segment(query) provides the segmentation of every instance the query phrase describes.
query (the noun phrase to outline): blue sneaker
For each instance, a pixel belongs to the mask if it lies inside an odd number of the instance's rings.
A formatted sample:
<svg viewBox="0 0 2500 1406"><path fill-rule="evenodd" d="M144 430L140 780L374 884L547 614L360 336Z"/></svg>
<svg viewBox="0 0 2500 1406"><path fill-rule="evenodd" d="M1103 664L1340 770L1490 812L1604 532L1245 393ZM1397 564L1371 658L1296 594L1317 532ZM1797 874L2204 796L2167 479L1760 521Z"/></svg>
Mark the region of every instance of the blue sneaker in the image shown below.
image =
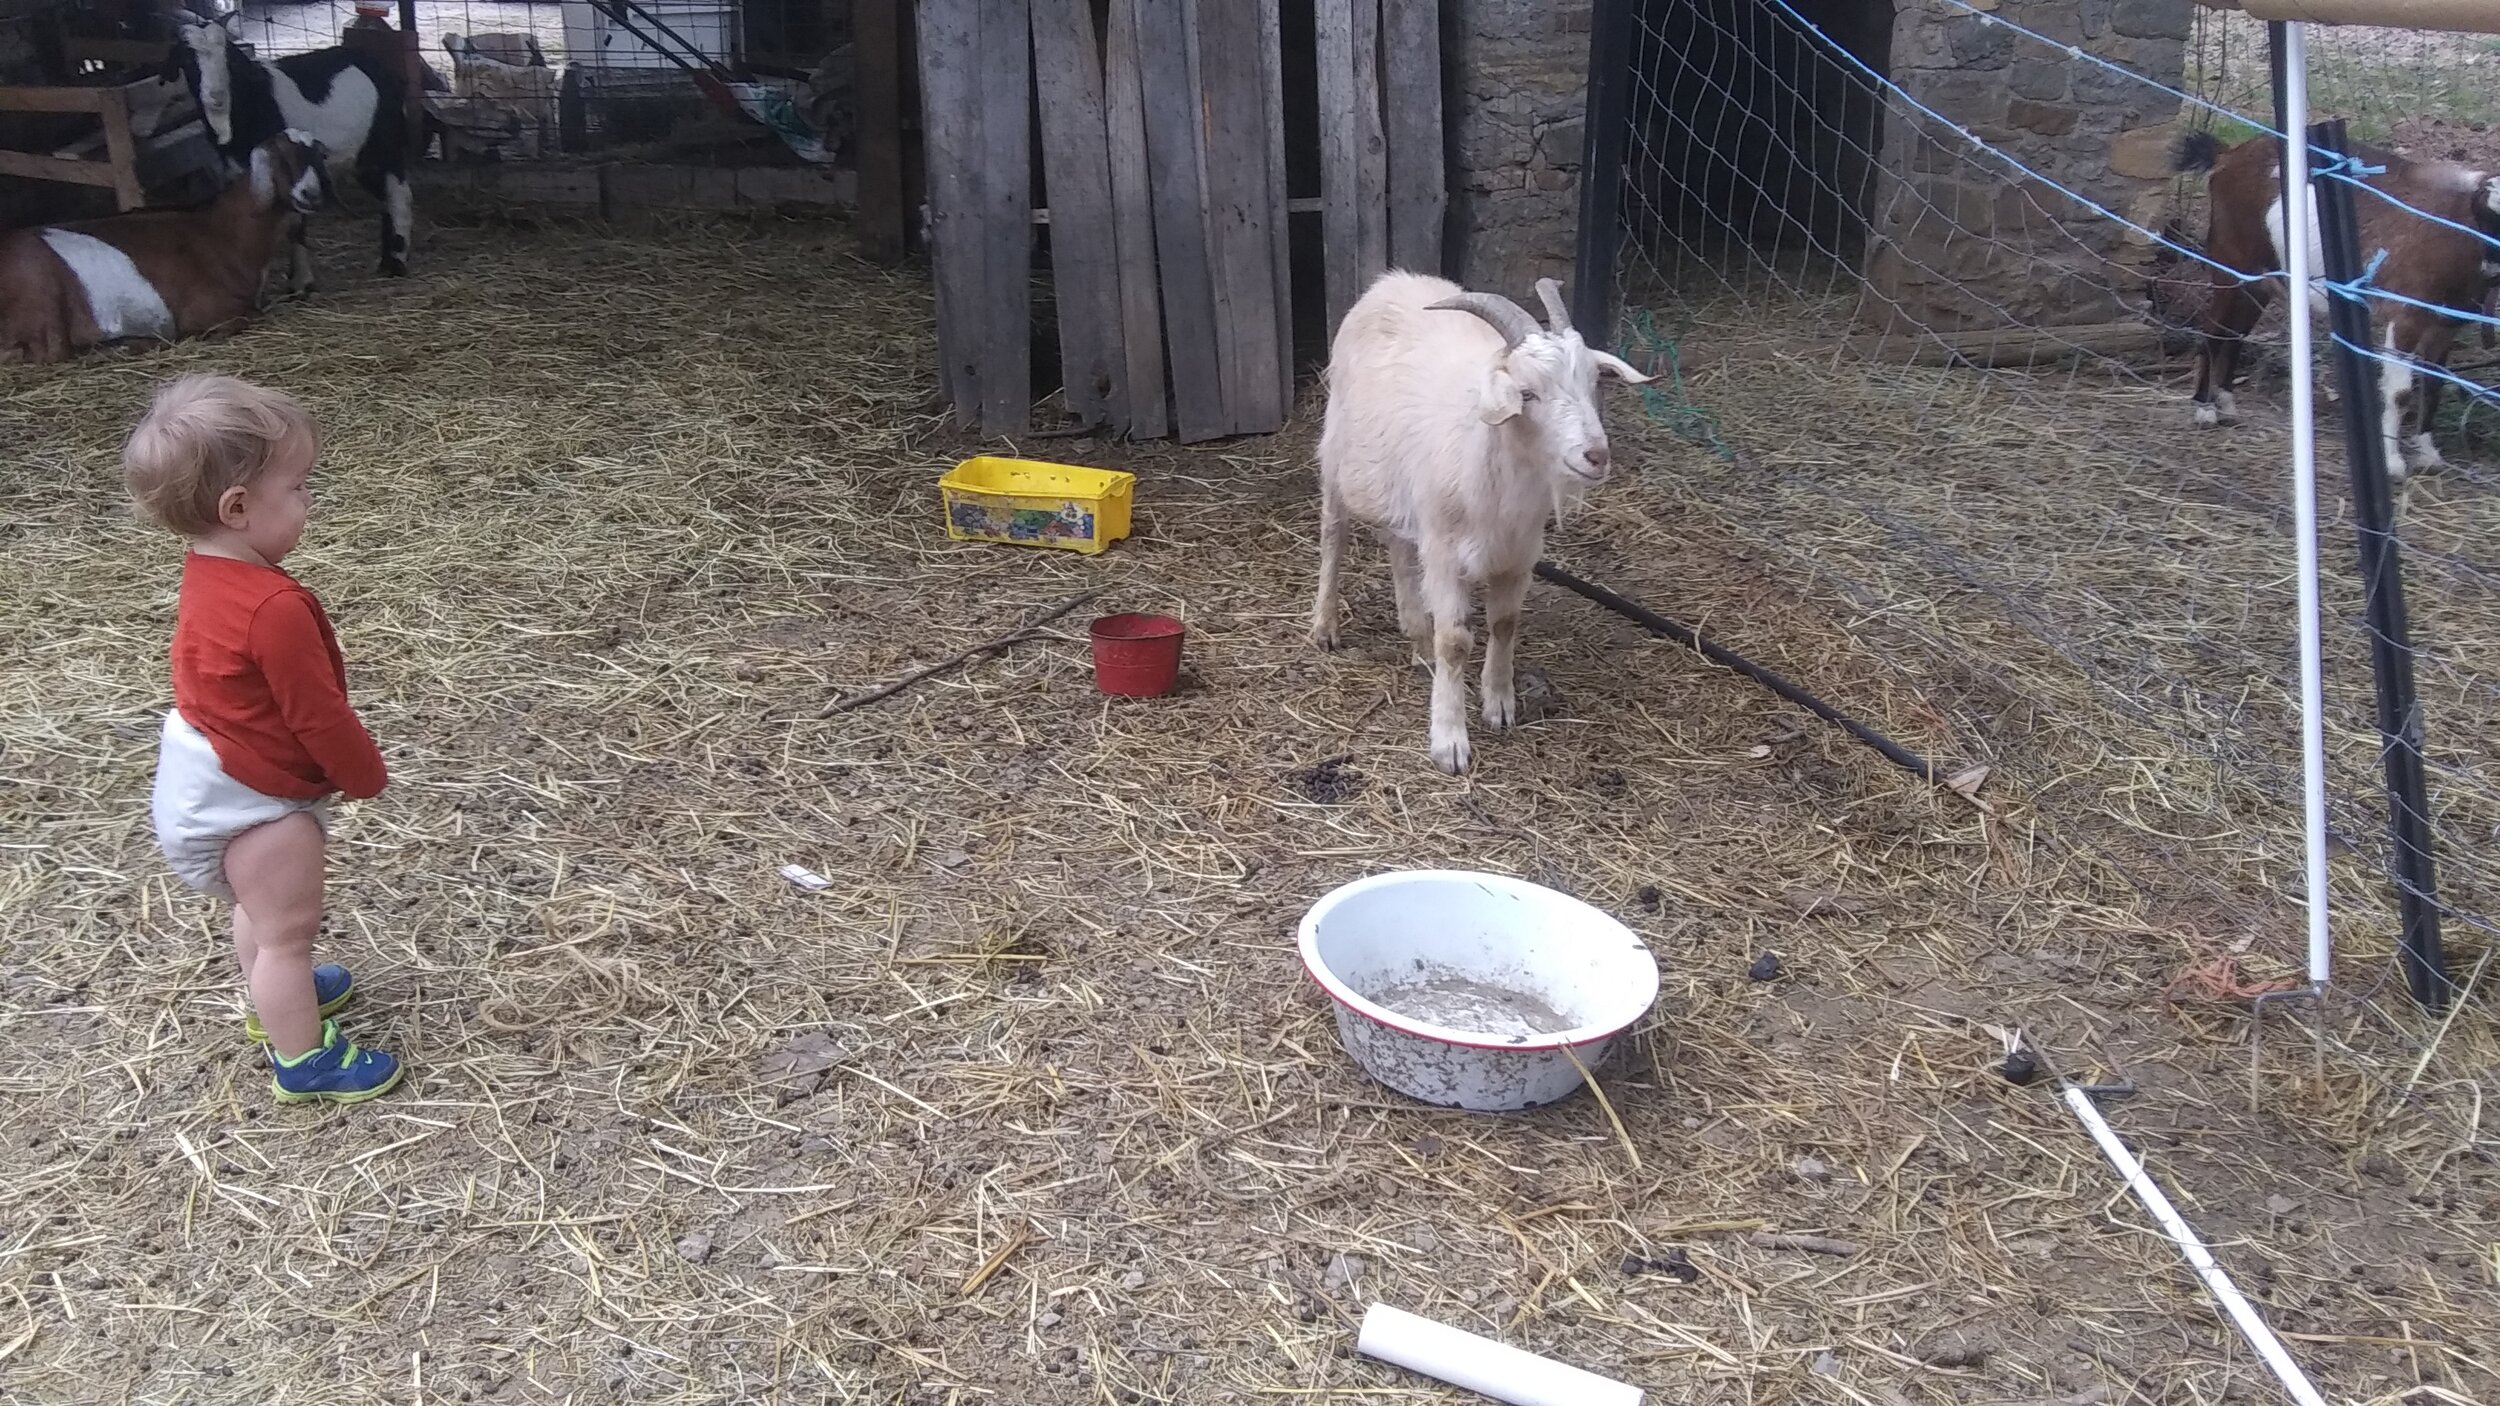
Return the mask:
<svg viewBox="0 0 2500 1406"><path fill-rule="evenodd" d="M355 990L354 980L347 968L336 964L320 964L312 970L317 1002L317 1014L325 1019L333 1015L349 1001ZM251 1042L266 1044L268 1036L256 1013L246 1011L245 1034Z"/></svg>
<svg viewBox="0 0 2500 1406"><path fill-rule="evenodd" d="M291 1060L272 1054L274 1094L280 1104L319 1101L354 1103L374 1098L393 1088L404 1073L398 1060L385 1052L364 1049L344 1038L333 1021L324 1020L323 1045Z"/></svg>

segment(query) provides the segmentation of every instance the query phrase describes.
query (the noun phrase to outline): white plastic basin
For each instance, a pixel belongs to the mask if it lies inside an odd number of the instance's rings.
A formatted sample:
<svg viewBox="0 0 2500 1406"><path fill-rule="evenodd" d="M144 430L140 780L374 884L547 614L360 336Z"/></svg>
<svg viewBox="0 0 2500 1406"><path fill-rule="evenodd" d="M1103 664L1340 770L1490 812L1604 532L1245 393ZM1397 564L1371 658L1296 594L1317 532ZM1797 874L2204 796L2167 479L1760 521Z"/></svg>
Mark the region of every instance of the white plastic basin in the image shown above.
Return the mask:
<svg viewBox="0 0 2500 1406"><path fill-rule="evenodd" d="M1306 913L1299 931L1305 968L1333 1000L1340 1041L1356 1063L1379 1082L1428 1103L1484 1111L1524 1109L1555 1101L1582 1086L1581 1066L1594 1071L1620 1037L1650 1009L1659 988L1656 962L1646 945L1624 925L1578 899L1515 878L1464 871L1403 871L1364 878L1331 891Z"/></svg>

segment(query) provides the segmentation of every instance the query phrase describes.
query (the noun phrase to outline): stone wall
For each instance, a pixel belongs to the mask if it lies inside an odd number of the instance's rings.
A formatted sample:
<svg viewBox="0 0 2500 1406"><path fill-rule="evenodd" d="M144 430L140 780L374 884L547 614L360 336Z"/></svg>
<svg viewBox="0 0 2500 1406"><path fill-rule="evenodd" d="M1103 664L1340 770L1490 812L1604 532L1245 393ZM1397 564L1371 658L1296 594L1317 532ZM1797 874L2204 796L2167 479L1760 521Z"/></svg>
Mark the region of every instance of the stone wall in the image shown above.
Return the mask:
<svg viewBox="0 0 2500 1406"><path fill-rule="evenodd" d="M2124 228L1984 152L1896 101L1887 113L1867 272L1893 323L1946 330L2092 323L2128 318L2136 291L2112 269L2139 267L2142 249ZM2179 100L2141 82L2063 53L1940 0L1905 0L1894 19L1891 76L1915 100L2037 173L2141 224L2157 226L2170 189L2167 154ZM2001 7L1981 5L2054 41L2075 45L2171 87L2179 86L2193 14L2192 0L2001 0Z"/></svg>
<svg viewBox="0 0 2500 1406"><path fill-rule="evenodd" d="M1448 247L1452 276L1469 285L1526 299L1535 279L1548 275L1568 280L1574 260L1590 17L1589 0L1444 0L1445 69L1450 76L1445 118L1452 165Z"/></svg>

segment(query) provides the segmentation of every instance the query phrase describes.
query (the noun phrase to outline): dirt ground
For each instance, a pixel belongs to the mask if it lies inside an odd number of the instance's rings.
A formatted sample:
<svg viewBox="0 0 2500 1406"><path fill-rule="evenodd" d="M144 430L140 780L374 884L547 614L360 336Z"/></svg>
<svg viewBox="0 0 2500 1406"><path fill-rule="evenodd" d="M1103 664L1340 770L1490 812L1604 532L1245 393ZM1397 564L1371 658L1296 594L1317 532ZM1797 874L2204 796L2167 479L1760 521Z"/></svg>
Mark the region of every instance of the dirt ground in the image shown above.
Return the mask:
<svg viewBox="0 0 2500 1406"><path fill-rule="evenodd" d="M1479 745L1472 777L1443 777L1422 756L1425 681L1402 664L1382 561L1362 558L1346 652L1303 643L1313 533L1307 413L1283 436L1188 449L1025 446L1139 472L1139 535L1100 559L946 541L933 480L971 447L922 417L931 335L922 285L858 262L838 229L706 225L643 233L501 226L436 230L407 285L353 279L233 340L0 374L0 1158L0 1390L42 1402L1451 1402L1471 1399L1352 1354L1350 1316L1378 1300L1697 1402L2253 1402L2277 1391L2044 1079L2019 1087L1998 1072L2013 1027L2074 1076L2136 1083L2109 1114L2335 1401L2500 1401L2500 1184L2492 1132L2333 1062L2314 1077L2294 1025L2272 1026L2254 1108L2244 1007L2164 1004L2162 990L2212 939L2060 837L2007 773L1968 805L1734 676L1548 587L1533 592L1522 652L1558 697L1548 717ZM330 430L312 531L291 566L329 603L394 785L340 816L330 951L361 976L347 1029L411 1062L408 1087L359 1110L274 1109L211 905L171 883L144 820L179 549L131 517L116 481L117 438L161 376L226 368L302 394ZM1595 1100L1497 1118L1415 1108L1354 1070L1292 948L1298 914L1329 887L1383 868L1446 864L1512 871L1581 894L1654 944L1665 994ZM1889 689L1862 619L1674 486L1700 452L1668 435L1625 435L1641 463L1555 537L1552 556L1761 657L1917 747L1957 760L1959 701ZM870 706L824 716L828 702L969 646L1094 585L1103 607L1180 612L1190 625L1185 688L1163 701L1108 700L1090 688L1081 621ZM1757 1243L1758 1229L1845 1239L1844 1256Z"/></svg>

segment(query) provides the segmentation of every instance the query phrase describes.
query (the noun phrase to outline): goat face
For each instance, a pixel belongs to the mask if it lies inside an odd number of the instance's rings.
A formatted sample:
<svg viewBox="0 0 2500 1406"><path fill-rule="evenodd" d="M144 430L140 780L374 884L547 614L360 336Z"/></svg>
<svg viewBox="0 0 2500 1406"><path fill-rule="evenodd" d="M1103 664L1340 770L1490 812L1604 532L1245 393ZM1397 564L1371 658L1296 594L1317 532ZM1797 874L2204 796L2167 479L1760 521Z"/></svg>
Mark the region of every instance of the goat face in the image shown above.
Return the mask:
<svg viewBox="0 0 2500 1406"><path fill-rule="evenodd" d="M320 208L322 192L319 145L305 133L290 129L253 150L250 163L250 175L256 208L266 211L275 210L282 201L299 213L311 214Z"/></svg>
<svg viewBox="0 0 2500 1406"><path fill-rule="evenodd" d="M168 59L164 75L167 80L181 79L193 94L212 137L221 147L233 140L231 62L243 52L230 27L234 17L230 14L214 23L183 24Z"/></svg>
<svg viewBox="0 0 2500 1406"><path fill-rule="evenodd" d="M2471 200L2472 223L2485 240L2480 254L2480 274L2486 286L2500 280L2500 176L2487 176L2480 181Z"/></svg>
<svg viewBox="0 0 2500 1406"><path fill-rule="evenodd" d="M1541 330L1525 310L1499 296L1470 293L1434 306L1475 313L1502 333L1507 346L1488 370L1477 395L1477 413L1485 423L1506 429L1516 460L1541 466L1562 489L1577 489L1606 480L1612 459L1597 396L1600 375L1611 375L1636 384L1652 379L1611 354L1590 348L1571 324L1556 279L1539 280L1538 292L1548 312L1549 325Z"/></svg>

